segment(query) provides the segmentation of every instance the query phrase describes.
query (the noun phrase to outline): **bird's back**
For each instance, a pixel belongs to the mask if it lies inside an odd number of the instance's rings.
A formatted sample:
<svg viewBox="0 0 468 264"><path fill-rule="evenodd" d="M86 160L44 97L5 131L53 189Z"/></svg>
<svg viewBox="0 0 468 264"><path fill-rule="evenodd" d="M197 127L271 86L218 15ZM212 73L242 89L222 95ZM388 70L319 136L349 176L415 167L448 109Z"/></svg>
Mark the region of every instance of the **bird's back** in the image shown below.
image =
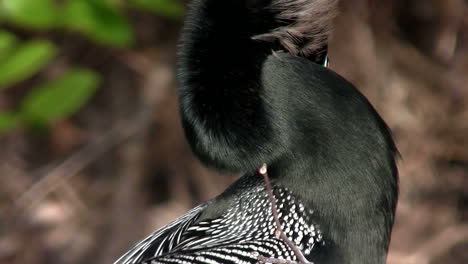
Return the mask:
<svg viewBox="0 0 468 264"><path fill-rule="evenodd" d="M196 208L172 224L159 230L131 250L116 263L122 264L135 263L216 263L224 264L233 263L258 263L260 257L273 258L289 260L296 260L294 253L284 241L277 237L273 215L268 197L259 175L246 175L215 199ZM285 187L277 186L273 190L283 231L296 246L301 249L306 257L310 257L325 243L319 227L314 220L314 212L311 208L307 208L297 196Z"/></svg>

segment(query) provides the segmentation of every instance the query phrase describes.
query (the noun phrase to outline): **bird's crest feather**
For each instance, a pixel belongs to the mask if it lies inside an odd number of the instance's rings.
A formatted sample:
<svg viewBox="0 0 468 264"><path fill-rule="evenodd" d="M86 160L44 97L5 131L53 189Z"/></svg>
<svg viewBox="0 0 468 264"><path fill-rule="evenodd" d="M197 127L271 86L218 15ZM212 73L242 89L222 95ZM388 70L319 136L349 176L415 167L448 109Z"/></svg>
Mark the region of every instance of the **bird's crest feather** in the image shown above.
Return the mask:
<svg viewBox="0 0 468 264"><path fill-rule="evenodd" d="M326 44L330 34L333 20L337 14L338 7L338 0L273 0L269 6L270 10L276 14L275 18L278 22L286 24L269 32L255 36L252 39L267 41L277 41L289 52L295 55L299 55L306 56L319 50Z"/></svg>

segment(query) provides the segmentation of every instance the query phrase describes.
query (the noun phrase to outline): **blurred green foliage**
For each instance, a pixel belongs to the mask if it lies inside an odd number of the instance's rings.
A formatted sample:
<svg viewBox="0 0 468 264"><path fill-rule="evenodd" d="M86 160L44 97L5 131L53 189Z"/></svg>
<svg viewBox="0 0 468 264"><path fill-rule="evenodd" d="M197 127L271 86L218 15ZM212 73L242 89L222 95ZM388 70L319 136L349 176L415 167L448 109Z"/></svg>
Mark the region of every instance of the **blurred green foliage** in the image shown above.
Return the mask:
<svg viewBox="0 0 468 264"><path fill-rule="evenodd" d="M166 16L178 18L182 16L184 10L182 5L181 2L173 0L135 0L131 1L131 3L134 7L138 7L144 9L156 12Z"/></svg>
<svg viewBox="0 0 468 264"><path fill-rule="evenodd" d="M56 34L62 32L75 32L88 38L97 44L111 47L128 48L134 43L134 33L127 14L129 9L141 9L171 18L178 19L183 15L184 7L180 0L25 0L0 0L0 25L8 25L13 28L20 28L32 33L37 32L52 31ZM30 87L17 108L10 112L0 109L0 134L10 131L19 125L45 125L51 122L67 118L77 112L92 96L99 86L100 75L90 69L77 68L70 66L71 70L51 80ZM44 71L54 58L60 51L61 47L46 39L21 39L13 33L5 30L0 30L0 93L5 90Z"/></svg>
<svg viewBox="0 0 468 264"><path fill-rule="evenodd" d="M23 100L18 115L23 120L35 123L44 123L61 119L66 117L78 110L82 104L86 102L94 92L98 86L99 82L99 78L97 74L92 71L84 69L76 69L66 73L54 80L44 83L32 88L29 94Z"/></svg>
<svg viewBox="0 0 468 264"><path fill-rule="evenodd" d="M0 66L0 88L4 88L17 82L27 78L36 73L47 64L47 62L56 54L56 48L51 42L43 40L32 40L9 46L5 52L0 52L6 55L1 61Z"/></svg>
<svg viewBox="0 0 468 264"><path fill-rule="evenodd" d="M117 46L127 46L131 44L133 40L133 35L130 24L125 16L123 16L119 10L108 6L103 1L89 0L73 0L71 1L67 1L63 7L63 12L64 18L62 21L64 26L69 29L83 33L98 42L105 44Z"/></svg>
<svg viewBox="0 0 468 264"><path fill-rule="evenodd" d="M49 28L54 26L57 22L58 12L57 8L54 4L55 0L2 0L0 3L0 8L3 10L2 15L6 17L9 21L15 24L36 28Z"/></svg>

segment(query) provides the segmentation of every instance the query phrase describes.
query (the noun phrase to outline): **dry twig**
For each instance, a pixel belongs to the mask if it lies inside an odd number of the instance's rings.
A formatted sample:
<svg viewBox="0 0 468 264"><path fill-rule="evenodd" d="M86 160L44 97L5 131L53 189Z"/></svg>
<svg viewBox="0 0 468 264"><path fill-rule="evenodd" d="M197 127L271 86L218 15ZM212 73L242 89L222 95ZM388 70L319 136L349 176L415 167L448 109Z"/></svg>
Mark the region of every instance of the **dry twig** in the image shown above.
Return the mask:
<svg viewBox="0 0 468 264"><path fill-rule="evenodd" d="M429 264L440 257L447 253L454 247L464 241L468 241L468 225L464 224L450 226L445 229L428 241L422 244L414 253L406 255L399 253L394 253L390 255L389 260L389 264L395 263L404 264Z"/></svg>
<svg viewBox="0 0 468 264"><path fill-rule="evenodd" d="M15 203L16 209L21 210L29 209L42 200L50 193L56 190L59 186L63 186L63 182L68 180L79 173L103 154L108 151L113 147L124 141L140 129L138 123L124 126L118 125L107 133L98 137L80 150L75 153L65 160L59 165L51 170L43 177L20 196Z"/></svg>
<svg viewBox="0 0 468 264"><path fill-rule="evenodd" d="M279 238L288 245L288 247L292 250L299 261L297 262L282 259L266 258L259 255L258 258L260 261L260 263L275 263L279 264L284 263L293 264L297 263L302 264L313 264L306 259L300 250L286 235L283 231L281 227L281 223L279 219L276 203L271 185L267 171L267 165L263 164L258 172L262 175L265 183L266 189L268 195L268 199L270 203L273 216L276 227L275 236Z"/></svg>

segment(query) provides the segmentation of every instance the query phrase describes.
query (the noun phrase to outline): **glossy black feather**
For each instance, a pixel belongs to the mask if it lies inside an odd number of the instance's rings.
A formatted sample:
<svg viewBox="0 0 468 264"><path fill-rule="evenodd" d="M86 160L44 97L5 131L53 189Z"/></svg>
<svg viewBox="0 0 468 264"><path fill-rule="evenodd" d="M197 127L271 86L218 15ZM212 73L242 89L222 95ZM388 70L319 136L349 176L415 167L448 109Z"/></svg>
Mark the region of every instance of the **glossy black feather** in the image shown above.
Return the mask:
<svg viewBox="0 0 468 264"><path fill-rule="evenodd" d="M255 254L290 259L295 258L283 242L275 238L261 178L255 171L266 162L275 192L284 216L296 210L279 196L285 192L304 208L305 215L297 215L291 218L281 217L280 221L303 229L312 226L320 230L321 240L316 240L306 257L316 264L348 263L353 264L385 264L397 198L397 171L395 163L396 149L387 126L364 96L351 84L335 73L316 63L323 60L326 43L309 45L317 48L302 57L300 52L293 54L277 39L265 41L258 38L295 22L278 20L278 10L270 8L275 1L303 3L303 0L194 0L183 31L180 49L178 71L180 105L183 124L187 138L195 154L206 165L222 171L244 173L243 177L219 196L146 239L117 263L256 263ZM260 220L251 223L248 216L259 209ZM324 0L304 0L308 9ZM322 28L316 23L317 34L321 37L328 24ZM297 245L305 250L308 244L300 240ZM239 223L248 223L241 230L237 230ZM330 18L316 18L329 23ZM267 231L262 231L262 225L268 226Z"/></svg>

